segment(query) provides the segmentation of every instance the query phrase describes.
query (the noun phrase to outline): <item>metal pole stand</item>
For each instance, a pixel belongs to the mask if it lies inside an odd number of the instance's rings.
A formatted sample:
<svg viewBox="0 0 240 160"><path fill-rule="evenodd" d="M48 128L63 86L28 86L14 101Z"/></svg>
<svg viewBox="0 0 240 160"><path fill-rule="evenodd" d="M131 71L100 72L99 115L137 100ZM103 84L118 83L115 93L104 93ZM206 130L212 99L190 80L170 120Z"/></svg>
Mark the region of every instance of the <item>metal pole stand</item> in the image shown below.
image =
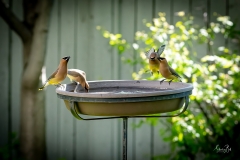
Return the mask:
<svg viewBox="0 0 240 160"><path fill-rule="evenodd" d="M123 160L127 160L127 137L128 131L127 133L128 127L128 118L126 117L124 118L123 119L123 148L122 146L123 152L122 150L123 154Z"/></svg>
<svg viewBox="0 0 240 160"><path fill-rule="evenodd" d="M185 103L183 107L180 109L182 109L179 113L175 114L170 114L162 115L156 116L158 115L148 116L129 116L119 116L95 118L84 118L79 115L77 111L78 103L74 101L70 101L70 108L72 115L76 118L80 120L96 120L109 119L122 118L123 120L123 144L122 146L123 160L127 160L127 136L128 122L128 118L153 118L170 117L174 117L179 115L186 111L187 107L188 109L189 100L189 96L185 96L187 97L184 97L185 101Z"/></svg>

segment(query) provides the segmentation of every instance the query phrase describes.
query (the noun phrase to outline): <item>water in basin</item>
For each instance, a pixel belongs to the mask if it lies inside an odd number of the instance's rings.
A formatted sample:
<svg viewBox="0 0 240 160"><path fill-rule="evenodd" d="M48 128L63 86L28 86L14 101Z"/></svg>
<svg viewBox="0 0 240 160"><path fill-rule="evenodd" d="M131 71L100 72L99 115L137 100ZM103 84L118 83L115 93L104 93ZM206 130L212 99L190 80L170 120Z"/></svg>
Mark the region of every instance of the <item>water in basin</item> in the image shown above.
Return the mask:
<svg viewBox="0 0 240 160"><path fill-rule="evenodd" d="M128 94L145 93L150 93L158 91L160 91L173 90L170 88L148 88L132 87L100 87L98 88L94 88L90 89L88 94ZM78 90L79 93L83 93L85 91L81 89L82 90Z"/></svg>

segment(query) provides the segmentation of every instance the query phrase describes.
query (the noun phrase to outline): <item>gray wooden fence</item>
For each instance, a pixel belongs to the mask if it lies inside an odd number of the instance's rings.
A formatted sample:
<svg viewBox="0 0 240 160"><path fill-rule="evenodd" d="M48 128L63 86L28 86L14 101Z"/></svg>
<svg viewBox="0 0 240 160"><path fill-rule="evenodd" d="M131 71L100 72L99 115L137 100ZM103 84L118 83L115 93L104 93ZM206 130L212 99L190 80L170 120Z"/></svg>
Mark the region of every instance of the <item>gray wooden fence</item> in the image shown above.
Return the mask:
<svg viewBox="0 0 240 160"><path fill-rule="evenodd" d="M99 25L114 33L121 33L126 40L130 42L134 42L134 35L137 30L147 29L142 22L143 19L150 21L157 16L158 12L165 12L167 20L173 24L179 19L174 14L179 11L184 11L192 14L200 25L208 25L203 20L203 13L208 13L208 21L213 19L212 13L216 12L222 15L229 15L233 19L238 18L240 9L239 0L55 0L51 16L45 63L46 73L47 77L54 71L58 64L61 57L68 55L72 57L68 64L69 68L78 68L84 70L87 74L87 80L94 80L125 79L131 79L131 73L135 68L122 63L121 58L108 44L107 40L103 38L100 32L95 29ZM69 160L73 159L110 160L121 159L121 154L122 124L121 120L81 121L74 119L66 108L62 100L58 99L55 93L55 87L49 86L46 91L46 130L47 152L48 159L52 160L62 158ZM18 36L10 30L4 21L0 17L0 87L2 91L0 93L0 101L1 105L0 110L0 147L7 143L9 128L19 135L20 110L20 79L22 68L22 49L21 42ZM162 141L159 135L159 129L165 127L161 122L158 126L152 127L148 125L144 125L140 128L134 129L131 125L138 122L143 119L129 119L128 148L128 158L132 160L150 159L150 155L157 155L166 153L171 150L168 145ZM20 18L23 15L21 5L21 0L12 0L12 9ZM216 43L218 45L225 44L224 40L220 38ZM205 53L208 48L197 48ZM63 83L69 83L68 78Z"/></svg>

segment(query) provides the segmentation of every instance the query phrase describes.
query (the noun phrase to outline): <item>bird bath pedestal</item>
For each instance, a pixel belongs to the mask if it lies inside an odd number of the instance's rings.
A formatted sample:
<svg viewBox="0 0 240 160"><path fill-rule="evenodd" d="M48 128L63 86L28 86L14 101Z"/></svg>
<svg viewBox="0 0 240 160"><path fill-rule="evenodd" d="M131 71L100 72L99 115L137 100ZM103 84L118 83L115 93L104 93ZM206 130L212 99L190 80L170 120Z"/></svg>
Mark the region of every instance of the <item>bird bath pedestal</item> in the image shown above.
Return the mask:
<svg viewBox="0 0 240 160"><path fill-rule="evenodd" d="M65 84L62 86L57 88L56 91L59 98L64 100L66 106L71 112L74 117L80 120L99 120L104 119L123 118L123 159L126 160L127 158L127 122L128 118L161 117L172 117L177 116L181 114L187 109L189 101L189 96L191 93L193 88L192 84L187 83L173 82L169 85L169 82L164 82L160 85L160 81L132 80L107 80L103 81L89 81L90 90L87 94L84 89L79 86L76 93L73 92L77 84ZM181 109L180 113L174 114L166 114L166 112L170 112L175 111ZM90 118L84 118L78 114L91 116ZM152 115L150 114L165 113L160 115ZM97 116L97 117L92 118L92 116Z"/></svg>

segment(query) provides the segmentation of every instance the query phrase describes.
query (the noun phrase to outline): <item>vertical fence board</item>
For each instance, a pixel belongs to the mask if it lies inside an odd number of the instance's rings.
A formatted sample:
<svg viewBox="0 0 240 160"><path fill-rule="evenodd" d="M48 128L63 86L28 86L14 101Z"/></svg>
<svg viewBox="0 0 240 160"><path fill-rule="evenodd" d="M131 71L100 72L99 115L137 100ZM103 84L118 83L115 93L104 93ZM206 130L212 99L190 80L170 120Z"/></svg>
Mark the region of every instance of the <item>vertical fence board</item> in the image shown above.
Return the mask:
<svg viewBox="0 0 240 160"><path fill-rule="evenodd" d="M168 145L163 145L167 143L165 142L164 142L160 136L159 131L161 126L163 125L162 122L166 120L165 119L161 119L160 121L159 119L159 124L153 128L153 138L152 136L153 144L153 151L150 152L153 152L153 157L168 153ZM158 0L156 1L155 10L155 17L158 18L159 16L159 12L165 13L166 21L170 24L172 23L173 19L172 12L173 12L171 7L172 5L172 1L168 0Z"/></svg>
<svg viewBox="0 0 240 160"><path fill-rule="evenodd" d="M210 14L208 15L210 18L210 22L217 22L216 17L217 19L217 16L213 14L216 13L219 15L224 16L226 15L226 1L222 1L220 4L219 1L215 0L212 0L210 4ZM217 55L215 54L219 53L218 48L225 45L225 41L224 37L221 33L217 33L219 34L216 34L214 41L213 39L213 44L211 43L212 44L211 47L212 54Z"/></svg>
<svg viewBox="0 0 240 160"><path fill-rule="evenodd" d="M77 53L75 58L76 60L76 67L86 72L87 80L93 79L89 76L93 73L91 71L92 67L90 67L90 63L89 62L91 58L90 53L92 52L91 45L92 47L91 41L92 33L90 29L91 23L91 19L90 17L92 12L90 6L91 5L91 1L81 0L79 1L77 1L78 10L76 19L77 21L77 25L76 32L78 33L75 33L77 37L76 45L77 47Z"/></svg>
<svg viewBox="0 0 240 160"><path fill-rule="evenodd" d="M112 147L111 159L118 160L119 160L123 157L121 157L122 153L122 128L121 123L122 119L115 119L111 121L111 128L112 132L111 137L111 149ZM111 0L111 15L112 13L111 20L111 32L115 33L119 33L120 27L120 5L118 0ZM111 48L111 64L112 68L111 79L116 80L116 79L120 79L121 73L120 75L121 68L119 67L122 62L116 48L115 49Z"/></svg>
<svg viewBox="0 0 240 160"><path fill-rule="evenodd" d="M171 20L171 6L170 8L171 4L171 1L169 0L156 0L155 9L155 17L159 17L158 13L160 12L165 13L166 13L166 19L169 24Z"/></svg>
<svg viewBox="0 0 240 160"><path fill-rule="evenodd" d="M135 160L136 158L136 133L135 128L133 128L134 123L135 125L135 119L129 118L128 120L127 137L128 135L127 140L127 155L128 159L130 159ZM123 122L122 118L120 123L121 129L121 133L120 131L121 135L121 160L123 156L123 154L122 156L123 150L122 151L123 141Z"/></svg>
<svg viewBox="0 0 240 160"><path fill-rule="evenodd" d="M119 31L122 35L125 40L129 43L133 43L134 41L135 29L134 31L135 21L135 17L136 9L135 2L137 1L131 0L123 0L119 3L120 7L120 12L119 18L120 16L119 23ZM128 51L119 56L120 60L119 68L120 76L119 78L123 80L126 79L132 79L131 75L133 71L133 67L123 61L127 58L133 58L134 54L134 53L133 49L129 49ZM135 137L134 130L131 125L134 121L133 119L129 119L128 122L128 154L127 152L128 159L135 159ZM122 145L122 128L123 124L122 119L120 123L121 129L120 128L121 142L121 147ZM121 149L121 159L122 157L122 147Z"/></svg>
<svg viewBox="0 0 240 160"><path fill-rule="evenodd" d="M120 32L120 9L121 5L118 2L120 1L116 0L111 0L111 15L112 13L111 20L111 32L115 34ZM111 79L117 80L115 79L120 79L120 74L121 68L119 67L122 62L119 54L117 49L112 47L111 50L111 66L112 68Z"/></svg>
<svg viewBox="0 0 240 160"><path fill-rule="evenodd" d="M110 159L119 160L121 159L122 147L122 130L121 121L123 120L116 119L111 121L111 126L112 130L111 141L113 142L111 145L113 151ZM119 21L120 23L119 15L120 17L120 5L118 2L118 0L112 0L112 17L111 21L112 21L111 25L113 33L119 33L120 28L119 25L120 27ZM113 66L112 71L112 75L111 77L113 80L120 79L120 72L121 68L119 68L120 63L122 63L121 59L119 58L120 56L118 53L117 49L113 49L112 47L111 51L112 57L112 62L111 66Z"/></svg>
<svg viewBox="0 0 240 160"><path fill-rule="evenodd" d="M93 79L96 80L102 80L111 79L111 72L112 68L111 63L111 48L109 48L108 40L103 38L99 31L97 29L96 31L96 26L104 26L105 29L110 30L111 28L111 0L105 0L104 3L102 1L94 0L93 1L91 17L90 17L94 23L89 27L93 30L90 31L94 34L90 42L90 49L91 47L90 54L90 60L88 65L93 67L91 67L94 76Z"/></svg>
<svg viewBox="0 0 240 160"><path fill-rule="evenodd" d="M231 17L231 21L235 23L236 23L236 27L235 29L239 31L240 29L240 20L239 15L240 5L240 1L238 0L239 1L235 0L228 0L229 2L229 16ZM240 45L235 45L240 42L238 41L240 40L232 39L229 42L229 48L235 52L236 53L236 51L234 50L240 49ZM236 54L240 55L240 53L238 53Z"/></svg>
<svg viewBox="0 0 240 160"><path fill-rule="evenodd" d="M228 7L229 11L229 15L235 23L236 22L237 22L236 27L238 29L240 29L240 25L239 14L240 5L240 1L236 0L228 0L229 2L229 9Z"/></svg>
<svg viewBox="0 0 240 160"><path fill-rule="evenodd" d="M145 31L146 33L150 31L148 27L147 28L145 22L147 22L152 23L153 17L154 16L152 12L153 8L152 10L153 5L152 1L147 1L137 0L135 4L136 5L135 18L134 32L141 31ZM138 52L134 51L134 59L141 59L140 54L140 52ZM134 66L134 71L137 72L142 68L141 65L142 64L138 64ZM139 43L141 44L138 44L140 48L145 47L146 47L146 44ZM148 75L151 76L151 74ZM135 34L134 35L135 37Z"/></svg>
<svg viewBox="0 0 240 160"><path fill-rule="evenodd" d="M1 17L0 20L0 31L5 31L1 33L0 40L1 47L0 48L0 53L1 57L0 62L0 89L1 87L0 100L1 104L0 111L1 115L0 120L0 127L1 125L0 133L1 137L0 142L0 146L6 145L8 141L8 127L11 127L7 125L9 125L8 114L9 116L8 109L9 105L8 100L10 98L9 95L9 89L8 87L10 82L9 81L9 74L11 74L11 73L8 68L9 64L8 58L10 53L9 50L9 28L6 23Z"/></svg>
<svg viewBox="0 0 240 160"><path fill-rule="evenodd" d="M89 124L88 136L89 136L88 140L89 144L89 151L88 149L89 160L100 160L111 159L111 143L110 139L111 135L111 130L110 124L111 120L98 120L96 121L84 122Z"/></svg>
<svg viewBox="0 0 240 160"><path fill-rule="evenodd" d="M134 148L135 146L135 156L136 160L142 160L151 159L151 154L150 156L151 150L151 146L150 148L151 142L151 126L145 124L135 130L136 135L135 139L136 142ZM149 28L146 27L144 23L144 21L150 22L151 24L153 16L152 11L152 1L144 1L138 0L137 3L136 10L137 10L135 19L136 19L135 23L137 24L135 27L135 32L138 31L142 31L149 32ZM142 120L144 120L144 118L137 118L136 120L135 118L135 123L139 123ZM134 58L140 58L139 53L135 53ZM139 43L140 47L145 47L146 44L140 44ZM136 70L138 71L140 67L141 66L136 66L135 69ZM149 76L151 76L150 73Z"/></svg>
<svg viewBox="0 0 240 160"><path fill-rule="evenodd" d="M79 160L89 160L89 155L88 151L90 150L89 145L89 139L92 137L89 137L89 124L91 124L87 121L77 121L76 124L76 140L75 138L76 144L75 148L76 154L75 152L76 156L76 159Z"/></svg>
<svg viewBox="0 0 240 160"><path fill-rule="evenodd" d="M22 44L21 40L18 35L17 36L15 32L12 32L12 47L11 54L12 58L11 60L12 64L11 68L12 70L11 74L12 80L12 87L11 85L12 92L11 90L12 96L12 103L11 101L12 107L12 114L11 112L12 120L12 131L18 134L19 136L20 122L20 100L21 78L23 62L22 55L23 57L22 48ZM13 12L17 15L20 20L22 20L22 0L18 1L13 0L12 5L13 5L12 8Z"/></svg>
<svg viewBox="0 0 240 160"><path fill-rule="evenodd" d="M122 151L122 147L121 143L123 138L121 137L123 137L122 130L121 131L122 126L120 126L120 121L122 121L122 119L112 119L111 122L111 133L110 137L111 153L110 152L111 158L109 158L115 160L119 160L121 159Z"/></svg>
<svg viewBox="0 0 240 160"><path fill-rule="evenodd" d="M177 13L182 11L186 13L187 15L189 12L189 0L183 0L179 1L177 0L173 0L173 5L172 3L173 7L173 11L172 9L173 15L172 13L173 17L173 23L174 25L177 21L181 20L181 17L177 16Z"/></svg>
<svg viewBox="0 0 240 160"><path fill-rule="evenodd" d="M60 142L58 138L59 136L59 118L58 120L60 108L59 103L60 105L60 99L57 98L55 91L56 86L48 86L46 90L45 89L46 95L46 101L45 105L46 109L46 139L47 153L47 157L49 160L53 159L57 159L60 158L58 154L58 150ZM48 78L55 70L58 66L61 57L59 53L59 42L60 38L59 33L59 14L58 16L59 10L59 1L55 1L51 13L49 28L49 32L48 37L46 53L45 62L46 74L46 78Z"/></svg>
<svg viewBox="0 0 240 160"><path fill-rule="evenodd" d="M105 26L109 24L110 7L105 5L99 1L81 1L79 5L80 9L79 8L80 15L78 24L79 30L79 39L78 37L79 42L83 42L78 48L78 52L86 50L86 52L82 52L82 56L84 56L87 61L83 67L87 67L88 71L87 75L91 75L87 80L106 79L110 79L110 73L111 67L106 65L106 61L110 61L110 55L107 49L108 45L107 44L107 40L102 41L102 37L100 32L96 30L96 25ZM102 134L99 136L95 134L98 133L99 126L98 128L99 121L77 121L77 145L82 155L78 153L77 158L88 159L99 159L97 158L103 159L110 156L110 153L106 152L111 147L102 147L103 150L96 150L101 146L98 144L107 143L103 146L109 146L111 142L107 141L103 142L105 136L109 136L108 134L112 132L106 128L100 131L105 132L109 132L106 134ZM110 123L103 120L102 125L109 128ZM78 61L84 62L84 58ZM88 40L84 40L85 36ZM90 147L91 151L89 152ZM105 11L105 13L101 12ZM97 139L93 141L93 139ZM101 15L104 14L105 16ZM91 85L90 90L91 92Z"/></svg>
<svg viewBox="0 0 240 160"><path fill-rule="evenodd" d="M92 1L80 0L82 1L78 1L77 6L78 6L77 19L77 49L76 60L77 58L77 68L82 70L86 72L87 81L91 79L91 68L89 65L89 61L91 58L90 54L91 50L91 41L92 33L90 30L91 20L90 18L91 14L91 10L90 6ZM76 121L76 140L75 138L76 144L75 148L76 154L76 159L83 160L89 160L89 156L88 152L90 148L89 147L89 122L85 121ZM90 89L91 91L91 87L90 85Z"/></svg>
<svg viewBox="0 0 240 160"><path fill-rule="evenodd" d="M74 20L75 14L75 2L74 0L71 0L67 1L61 1L60 8L60 33L61 37L60 46L60 53L61 57L67 56L71 57L68 63L68 68L73 68L74 66L75 59L74 54L74 36L75 18ZM74 118L68 110L67 110L65 105L63 101L59 99L60 103L59 108L60 106L60 115L58 121L60 121L60 125L59 128L60 132L59 139L60 143L59 148L59 156L63 158L69 159L73 159L73 140ZM68 83L70 82L68 78L67 78L62 82L64 83Z"/></svg>
<svg viewBox="0 0 240 160"><path fill-rule="evenodd" d="M92 67L91 68L92 76L93 80L104 80L111 79L111 56L110 49L108 45L108 40L103 38L99 31L96 30L96 26L104 26L105 29L110 30L111 28L111 22L109 21L111 18L111 0L104 1L104 4L100 1L96 0L92 0L90 19L92 20L92 24L89 31L93 33L90 42L90 60L88 65ZM89 148L91 148L88 153L90 159L111 159L111 139L106 137L111 137L112 132L111 127L111 120L98 120L89 122Z"/></svg>
<svg viewBox="0 0 240 160"><path fill-rule="evenodd" d="M170 132L169 128L166 127L166 123L167 123L165 118L161 118L160 120L159 118L159 123L155 126L154 127L153 139L154 141L154 151L153 149L154 156L158 156L166 154L169 154L170 152L170 147L167 141L166 143L162 138L160 134L160 130L168 130Z"/></svg>
<svg viewBox="0 0 240 160"><path fill-rule="evenodd" d="M192 14L194 17L194 24L195 24L201 27L206 27L206 22L204 20L204 15L208 14L207 13L207 0L194 1L194 0L192 2ZM207 44L198 44L198 42L194 41L193 42L192 41L194 50L190 53L193 54L199 59L200 58L204 56L208 53L208 49ZM194 54L196 54L197 52L197 55Z"/></svg>
<svg viewBox="0 0 240 160"><path fill-rule="evenodd" d="M120 25L119 31L127 42L132 43L134 42L134 38L135 30L134 32L135 14L135 10L136 10L134 2L136 1L132 0L122 0L120 3L121 6L120 11L120 17L119 21ZM128 64L127 65L124 61L121 61L119 66L120 68L120 79L132 79L131 76L131 75L133 71L133 67ZM121 55L121 59L123 60L123 56L125 58L132 58L134 53L132 48L125 53L124 52L122 57Z"/></svg>

